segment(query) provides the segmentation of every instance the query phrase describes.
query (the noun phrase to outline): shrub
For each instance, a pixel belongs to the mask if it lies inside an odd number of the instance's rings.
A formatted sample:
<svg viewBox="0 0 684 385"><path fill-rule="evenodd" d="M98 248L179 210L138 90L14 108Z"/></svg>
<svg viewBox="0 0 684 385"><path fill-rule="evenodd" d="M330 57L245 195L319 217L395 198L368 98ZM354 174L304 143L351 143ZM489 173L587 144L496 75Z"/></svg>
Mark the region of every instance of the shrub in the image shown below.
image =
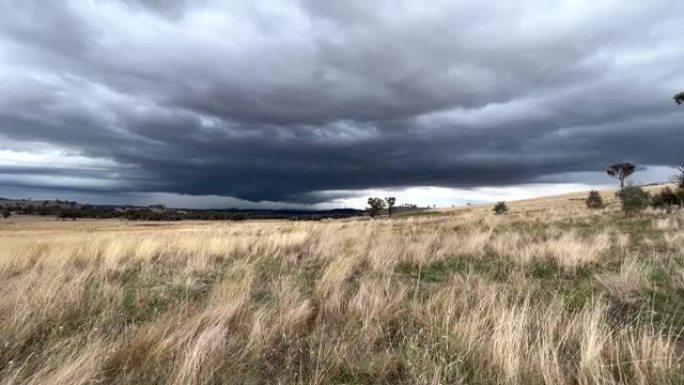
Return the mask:
<svg viewBox="0 0 684 385"><path fill-rule="evenodd" d="M622 210L627 214L631 214L642 211L644 209L650 204L650 195L640 187L636 186L628 186L621 189L616 195L621 202Z"/></svg>
<svg viewBox="0 0 684 385"><path fill-rule="evenodd" d="M498 215L506 213L509 210L507 205L504 201L500 201L495 204L493 211Z"/></svg>
<svg viewBox="0 0 684 385"><path fill-rule="evenodd" d="M667 200L664 191L660 191L662 192L656 194L651 197L651 201L650 204L653 208L657 208L660 209L668 207Z"/></svg>
<svg viewBox="0 0 684 385"><path fill-rule="evenodd" d="M589 196L587 198L585 202L588 208L591 209L600 209L604 207L604 205L603 200L601 194L597 191L593 190L589 192Z"/></svg>
<svg viewBox="0 0 684 385"><path fill-rule="evenodd" d="M8 218L12 215L11 211L10 211L6 209L2 211L2 217L4 218Z"/></svg>
<svg viewBox="0 0 684 385"><path fill-rule="evenodd" d="M667 208L669 209L673 206L680 206L682 203L682 189L678 189L677 191L673 191L670 187L665 187L658 193L654 195L651 199L651 203L652 207L657 208Z"/></svg>

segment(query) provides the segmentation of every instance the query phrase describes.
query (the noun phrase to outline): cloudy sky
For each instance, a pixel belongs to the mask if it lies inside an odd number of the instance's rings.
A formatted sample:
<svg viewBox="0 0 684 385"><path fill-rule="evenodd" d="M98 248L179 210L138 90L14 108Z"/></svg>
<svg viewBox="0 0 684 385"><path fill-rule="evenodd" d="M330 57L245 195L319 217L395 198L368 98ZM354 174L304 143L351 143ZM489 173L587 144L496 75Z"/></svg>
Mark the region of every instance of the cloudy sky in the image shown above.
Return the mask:
<svg viewBox="0 0 684 385"><path fill-rule="evenodd" d="M613 161L630 161L642 166L633 180L643 182L667 179L670 165L684 160L684 107L677 107L671 96L684 89L684 4L681 0L371 1L270 0L266 1L173 0L0 0L0 196L75 199L98 203L161 203L189 207L361 207L369 194L396 194L400 203L448 205L534 196L615 184L602 171Z"/></svg>

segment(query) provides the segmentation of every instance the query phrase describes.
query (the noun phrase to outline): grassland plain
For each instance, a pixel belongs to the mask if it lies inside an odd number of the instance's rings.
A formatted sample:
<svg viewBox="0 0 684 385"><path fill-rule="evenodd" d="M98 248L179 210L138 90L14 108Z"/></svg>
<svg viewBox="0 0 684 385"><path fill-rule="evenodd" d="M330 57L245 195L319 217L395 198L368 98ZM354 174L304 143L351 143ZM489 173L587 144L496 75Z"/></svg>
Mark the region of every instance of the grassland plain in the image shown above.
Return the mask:
<svg viewBox="0 0 684 385"><path fill-rule="evenodd" d="M683 384L684 341L684 216L654 211L626 218L611 199L609 208L590 212L576 196L512 203L509 214L495 217L488 206L434 212L415 217L304 222L273 221L245 222L190 222L162 224L103 221L58 222L12 219L0 221L0 384L500 384Z"/></svg>

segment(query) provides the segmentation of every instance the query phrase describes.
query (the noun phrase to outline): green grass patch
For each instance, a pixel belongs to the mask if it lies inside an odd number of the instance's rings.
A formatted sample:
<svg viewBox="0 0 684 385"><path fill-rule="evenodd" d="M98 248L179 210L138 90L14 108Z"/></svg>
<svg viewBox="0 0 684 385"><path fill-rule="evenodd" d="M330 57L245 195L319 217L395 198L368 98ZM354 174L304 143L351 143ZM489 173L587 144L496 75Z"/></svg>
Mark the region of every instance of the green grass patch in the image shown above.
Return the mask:
<svg viewBox="0 0 684 385"><path fill-rule="evenodd" d="M395 272L407 279L416 280L426 283L440 283L445 282L448 278L454 274L468 275L469 274L477 274L489 279L497 281L508 281L515 268L515 264L509 260L504 258L482 257L477 257L465 255L455 255L439 261L432 262L423 266L409 263L399 263L395 268Z"/></svg>
<svg viewBox="0 0 684 385"><path fill-rule="evenodd" d="M684 290L680 289L665 289L650 290L643 293L641 299L642 303L641 310L639 314L639 322L649 324L655 324L666 329L673 329L676 333L684 331Z"/></svg>

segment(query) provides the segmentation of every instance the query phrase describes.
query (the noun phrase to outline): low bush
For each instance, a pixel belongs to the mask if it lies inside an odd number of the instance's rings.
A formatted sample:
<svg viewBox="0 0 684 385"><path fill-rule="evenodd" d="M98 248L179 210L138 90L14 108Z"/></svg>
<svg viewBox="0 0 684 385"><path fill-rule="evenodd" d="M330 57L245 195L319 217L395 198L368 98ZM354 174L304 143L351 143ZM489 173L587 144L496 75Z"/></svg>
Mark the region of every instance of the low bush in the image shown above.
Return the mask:
<svg viewBox="0 0 684 385"><path fill-rule="evenodd" d="M628 186L621 189L621 190L615 194L620 201L622 209L626 214L633 214L641 211L648 207L651 202L650 195L639 186Z"/></svg>
<svg viewBox="0 0 684 385"><path fill-rule="evenodd" d="M500 215L505 213L509 210L507 205L506 202L502 201L498 202L497 202L493 210L496 213L494 214Z"/></svg>
<svg viewBox="0 0 684 385"><path fill-rule="evenodd" d="M682 189L673 190L669 187L665 187L658 193L654 195L651 199L651 206L655 208L665 208L669 209L673 206L680 206L682 203Z"/></svg>
<svg viewBox="0 0 684 385"><path fill-rule="evenodd" d="M604 207L604 203L601 195L598 191L592 190L585 201L586 204L589 209L600 209Z"/></svg>

